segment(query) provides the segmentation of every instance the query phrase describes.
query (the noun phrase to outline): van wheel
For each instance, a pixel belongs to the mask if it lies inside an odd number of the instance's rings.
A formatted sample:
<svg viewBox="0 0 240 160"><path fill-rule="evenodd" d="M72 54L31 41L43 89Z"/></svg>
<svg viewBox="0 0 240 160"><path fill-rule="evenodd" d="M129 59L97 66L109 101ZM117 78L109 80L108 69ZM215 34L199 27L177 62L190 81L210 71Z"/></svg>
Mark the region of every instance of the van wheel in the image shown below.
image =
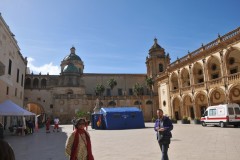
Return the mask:
<svg viewBox="0 0 240 160"><path fill-rule="evenodd" d="M202 126L205 127L206 125L206 123L204 122L202 122Z"/></svg>
<svg viewBox="0 0 240 160"><path fill-rule="evenodd" d="M234 125L234 128L238 128L238 125Z"/></svg>
<svg viewBox="0 0 240 160"><path fill-rule="evenodd" d="M221 128L225 127L225 126L224 122L220 122L220 126Z"/></svg>

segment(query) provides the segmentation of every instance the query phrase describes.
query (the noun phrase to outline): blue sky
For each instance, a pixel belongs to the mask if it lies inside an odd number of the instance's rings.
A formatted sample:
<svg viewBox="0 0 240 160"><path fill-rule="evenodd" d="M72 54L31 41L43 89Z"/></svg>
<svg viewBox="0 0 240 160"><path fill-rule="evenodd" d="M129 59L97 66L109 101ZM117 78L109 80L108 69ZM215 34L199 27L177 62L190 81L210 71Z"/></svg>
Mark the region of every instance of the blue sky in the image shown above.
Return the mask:
<svg viewBox="0 0 240 160"><path fill-rule="evenodd" d="M72 46L76 47L76 52L84 62L85 67L84 72L87 73L146 73L146 68L145 61L149 50L153 44L155 36L160 44L171 57L171 62L187 54L188 50L193 51L199 48L202 43L206 44L217 38L218 33L223 35L240 26L240 14L239 10L240 0L147 0L66 0L0 0L0 12L14 34L22 53L24 57L28 57L30 69L35 73L50 74L60 74L60 64L64 57L68 55Z"/></svg>

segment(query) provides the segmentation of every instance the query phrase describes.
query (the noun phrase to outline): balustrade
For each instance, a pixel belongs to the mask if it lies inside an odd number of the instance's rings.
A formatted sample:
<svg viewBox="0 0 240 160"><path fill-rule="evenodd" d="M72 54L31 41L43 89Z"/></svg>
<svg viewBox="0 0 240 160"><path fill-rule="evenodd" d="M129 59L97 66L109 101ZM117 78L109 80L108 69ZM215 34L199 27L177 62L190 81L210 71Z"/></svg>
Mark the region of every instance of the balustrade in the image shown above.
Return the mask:
<svg viewBox="0 0 240 160"><path fill-rule="evenodd" d="M228 33L223 36L218 38L211 42L205 45L204 45L196 50L181 58L177 60L170 64L169 63L169 68L174 68L177 64L182 63L188 60L189 57L195 57L203 51L203 49L204 47L204 50L208 50L213 48L220 44L220 43L228 40L233 37L238 35L239 33L240 35L240 27ZM220 42L219 40L220 38Z"/></svg>
<svg viewBox="0 0 240 160"><path fill-rule="evenodd" d="M232 74L228 76L228 79L229 83L236 82L234 81L239 81L240 77L240 72L237 73L233 74Z"/></svg>
<svg viewBox="0 0 240 160"><path fill-rule="evenodd" d="M223 83L223 78L222 77L208 81L208 86L209 84L211 88L212 87L218 85L222 85Z"/></svg>

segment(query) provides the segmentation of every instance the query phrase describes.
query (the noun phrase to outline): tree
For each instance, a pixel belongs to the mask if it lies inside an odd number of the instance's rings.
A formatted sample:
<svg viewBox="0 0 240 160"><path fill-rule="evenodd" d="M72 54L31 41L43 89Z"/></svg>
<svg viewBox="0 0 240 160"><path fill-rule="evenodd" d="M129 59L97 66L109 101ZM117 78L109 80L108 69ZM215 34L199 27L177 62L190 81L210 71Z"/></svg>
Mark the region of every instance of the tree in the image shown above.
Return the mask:
<svg viewBox="0 0 240 160"><path fill-rule="evenodd" d="M78 118L85 118L83 117L87 118L89 116L88 112L80 111L79 110L76 114Z"/></svg>
<svg viewBox="0 0 240 160"><path fill-rule="evenodd" d="M97 84L95 89L95 93L100 97L101 97L105 90L105 87L101 84Z"/></svg>
<svg viewBox="0 0 240 160"><path fill-rule="evenodd" d="M147 77L146 80L147 85L150 91L150 95L152 103L151 104L151 108L152 116L153 118L153 93L154 81L152 77Z"/></svg>
<svg viewBox="0 0 240 160"><path fill-rule="evenodd" d="M111 92L111 94L113 89L116 85L117 87L117 81L113 78L112 78L107 81L109 88L110 86ZM114 102L113 98L112 99Z"/></svg>
<svg viewBox="0 0 240 160"><path fill-rule="evenodd" d="M140 96L143 95L144 88L143 87L143 86L138 83L136 83L133 88L134 93L138 98L140 103ZM142 103L138 104L141 105L141 104ZM140 106L139 107L140 109Z"/></svg>

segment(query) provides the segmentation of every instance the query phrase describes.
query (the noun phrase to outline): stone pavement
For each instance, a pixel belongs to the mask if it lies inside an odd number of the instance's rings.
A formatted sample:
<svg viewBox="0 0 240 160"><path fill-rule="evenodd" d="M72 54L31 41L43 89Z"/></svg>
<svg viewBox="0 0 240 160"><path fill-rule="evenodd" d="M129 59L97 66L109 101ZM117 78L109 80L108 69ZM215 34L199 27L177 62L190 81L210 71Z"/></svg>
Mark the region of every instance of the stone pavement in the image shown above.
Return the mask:
<svg viewBox="0 0 240 160"><path fill-rule="evenodd" d="M173 135L169 150L169 159L173 160L234 160L239 159L240 155L240 128L234 128L230 127L226 128L214 127L202 127L201 125L187 124L174 124ZM92 130L90 127L89 132L91 136L93 152L95 160L160 160L161 158L160 148L159 148L153 128L154 123L146 123L146 128L142 129L122 130ZM16 158L16 160L67 160L67 159L64 153L64 148L67 137L72 131L72 125L61 125L61 132L46 134L44 128L40 130L32 135L22 136L14 136L6 135L4 139L10 143L14 150Z"/></svg>

